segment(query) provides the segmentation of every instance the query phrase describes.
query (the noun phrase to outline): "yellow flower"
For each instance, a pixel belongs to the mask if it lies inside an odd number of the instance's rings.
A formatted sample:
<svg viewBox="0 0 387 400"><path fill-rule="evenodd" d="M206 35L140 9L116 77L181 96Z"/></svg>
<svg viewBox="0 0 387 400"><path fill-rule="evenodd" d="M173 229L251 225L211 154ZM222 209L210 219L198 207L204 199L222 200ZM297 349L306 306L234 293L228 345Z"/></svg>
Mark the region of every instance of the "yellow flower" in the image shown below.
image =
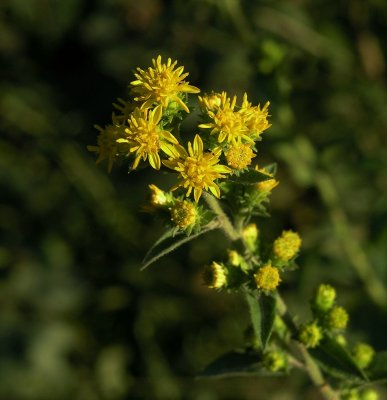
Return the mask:
<svg viewBox="0 0 387 400"><path fill-rule="evenodd" d="M266 291L270 291L275 289L279 284L281 280L278 269L274 267L269 263L260 268L254 276L256 283L258 288Z"/></svg>
<svg viewBox="0 0 387 400"><path fill-rule="evenodd" d="M228 98L226 92L222 92L219 98L212 104L208 102L209 107L208 107L206 105L207 114L213 122L206 123L198 125L200 128L211 129L211 134L218 134L218 142L221 143L225 141L235 143L243 139L251 143L255 142L249 135L249 131L245 123L243 115L235 110L236 100L236 95L232 99ZM210 107L213 107L211 111ZM213 106L215 103L216 107ZM220 104L218 105L220 99Z"/></svg>
<svg viewBox="0 0 387 400"><path fill-rule="evenodd" d="M98 154L98 159L97 157L96 164L106 159L108 162L108 171L111 172L112 167L115 160L118 154L124 151L127 146L121 144L116 140L125 137L125 126L119 124L113 116L113 124L105 126L105 129L95 124L95 128L99 130L99 134L97 140L97 146L87 146L87 149Z"/></svg>
<svg viewBox="0 0 387 400"><path fill-rule="evenodd" d="M155 103L160 104L166 109L171 102L176 102L189 114L188 108L179 95L181 93L199 93L200 89L190 85L183 80L190 74L183 73L184 67L182 66L175 69L177 61L172 62L169 57L166 64L161 61L160 54L156 59L152 59L153 67L150 67L145 71L140 68L137 68L138 73L134 74L137 79L131 82L132 90L138 96L133 99L136 101L143 102L141 109L152 107Z"/></svg>
<svg viewBox="0 0 387 400"><path fill-rule="evenodd" d="M211 111L213 111L220 107L222 103L222 98L227 94L224 92L220 93L213 93L209 95L202 96L198 96L199 104L201 109L206 112Z"/></svg>
<svg viewBox="0 0 387 400"><path fill-rule="evenodd" d="M243 99L242 106L238 113L242 114L246 125L249 130L250 136L255 140L259 140L262 132L267 129L271 126L267 119L269 115L268 112L269 102L267 102L262 109L259 105L254 107L247 99L247 95L245 92Z"/></svg>
<svg viewBox="0 0 387 400"><path fill-rule="evenodd" d="M227 279L226 272L223 266L215 262L214 261L211 265L206 267L203 272L203 278L205 285L209 287L210 288L218 289L226 285L227 283Z"/></svg>
<svg viewBox="0 0 387 400"><path fill-rule="evenodd" d="M231 170L226 166L219 164L220 149L212 153L203 151L203 142L199 135L196 135L193 142L193 146L189 141L188 148L188 152L180 145L168 145L169 153L166 153L172 156L169 160L163 160L163 164L169 168L179 172L180 176L180 182L171 189L174 190L181 186L187 189L187 196L189 196L193 190L196 203L201 196L203 190L210 190L216 197L220 198L220 190L218 186L214 181L219 178L223 178L224 174L231 173Z"/></svg>
<svg viewBox="0 0 387 400"><path fill-rule="evenodd" d="M235 169L240 170L245 168L251 164L252 159L255 155L250 145L239 142L235 142L237 143L233 143L227 152L226 155L227 164L231 167Z"/></svg>
<svg viewBox="0 0 387 400"><path fill-rule="evenodd" d="M148 157L151 166L155 169L160 169L161 163L159 152L161 150L170 155L170 152L167 143L178 144L177 139L169 132L161 129L158 125L162 116L162 110L161 106L157 106L154 110L142 110L136 108L128 121L129 127L125 130L126 134L126 139L121 138L116 141L119 143L129 143L129 153L135 153L135 159L132 168L136 169L141 159L145 161Z"/></svg>
<svg viewBox="0 0 387 400"><path fill-rule="evenodd" d="M255 187L261 192L270 193L279 183L278 181L273 178L274 179L268 179L268 180L257 183ZM255 170L256 170L271 177L274 175L268 172L267 172L265 168L261 168L261 169L257 166L256 165Z"/></svg>
<svg viewBox="0 0 387 400"><path fill-rule="evenodd" d="M288 230L290 231L283 231L280 237L275 240L273 246L273 252L275 256L279 259L283 261L289 261L295 257L300 248L302 241L298 233Z"/></svg>
<svg viewBox="0 0 387 400"><path fill-rule="evenodd" d="M174 205L170 208L171 214L171 219L175 224L177 226L182 229L186 228L191 225L195 223L197 216L197 210L194 204L188 201L176 201Z"/></svg>

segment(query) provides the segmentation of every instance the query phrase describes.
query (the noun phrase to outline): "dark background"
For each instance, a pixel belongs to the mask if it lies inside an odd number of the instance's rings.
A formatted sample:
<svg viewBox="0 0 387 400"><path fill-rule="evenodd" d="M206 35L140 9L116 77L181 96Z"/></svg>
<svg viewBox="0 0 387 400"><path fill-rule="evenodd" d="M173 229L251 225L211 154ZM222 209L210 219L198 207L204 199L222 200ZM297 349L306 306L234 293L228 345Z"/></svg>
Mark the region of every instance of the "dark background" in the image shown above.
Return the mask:
<svg viewBox="0 0 387 400"><path fill-rule="evenodd" d="M231 379L224 381L193 379L197 372L223 352L244 345L243 332L249 322L245 304L238 295L212 292L201 285L201 266L224 256L223 241L217 232L184 247L141 273L139 268L143 255L162 232L162 224L139 210L147 198L147 185L153 182L167 189L163 176L149 170L127 176L127 165L116 166L109 176L104 165L95 167L93 155L86 150L87 144L95 144L97 132L92 126L108 124L116 97L126 97L134 68L146 68L157 54L175 59L190 72L189 82L205 91L224 90L240 95L246 90L254 103L270 101L272 127L264 134L264 141L259 144L259 164L278 162L280 186L272 192L271 219L257 221L265 237L273 239L285 228L298 230L304 238L299 270L287 276L281 288L293 314L308 319L308 299L319 282L333 283L339 291L339 301L351 314L349 341L364 340L379 350L386 349L387 269L387 94L386 87L387 5L384 0L354 1L298 0L286 1L206 0L167 1L157 0L4 0L0 1L0 238L0 400L189 399L207 400L228 399L313 399L319 397L304 375L296 373L290 378Z"/></svg>

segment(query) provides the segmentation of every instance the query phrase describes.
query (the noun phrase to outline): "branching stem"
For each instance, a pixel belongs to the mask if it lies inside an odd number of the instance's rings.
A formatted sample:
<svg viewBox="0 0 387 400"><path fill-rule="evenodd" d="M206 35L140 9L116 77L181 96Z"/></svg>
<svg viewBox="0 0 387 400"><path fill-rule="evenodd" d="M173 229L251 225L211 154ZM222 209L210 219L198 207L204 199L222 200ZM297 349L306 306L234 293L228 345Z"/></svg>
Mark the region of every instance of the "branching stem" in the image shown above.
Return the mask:
<svg viewBox="0 0 387 400"><path fill-rule="evenodd" d="M305 370L308 374L311 380L325 400L338 400L339 396L325 380L321 370L304 345L297 341L294 342L294 343L303 360L301 363L297 358L291 357L291 364L298 368ZM217 216L221 228L225 234L231 241L236 242L240 245L242 243L241 238L241 233L237 230L234 227L230 220L221 207L217 199L213 196L207 193L203 195L203 196L208 205ZM277 293L277 310L293 336L297 334L298 330L291 316L288 311L285 303L281 296Z"/></svg>

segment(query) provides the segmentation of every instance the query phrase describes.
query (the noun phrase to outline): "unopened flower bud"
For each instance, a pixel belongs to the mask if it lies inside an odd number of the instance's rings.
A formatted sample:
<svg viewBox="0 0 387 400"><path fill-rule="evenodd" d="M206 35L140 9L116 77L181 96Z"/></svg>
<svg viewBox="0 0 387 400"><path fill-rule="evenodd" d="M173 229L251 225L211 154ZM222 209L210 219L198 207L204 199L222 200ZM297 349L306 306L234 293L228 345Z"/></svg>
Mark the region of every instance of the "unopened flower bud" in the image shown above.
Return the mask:
<svg viewBox="0 0 387 400"><path fill-rule="evenodd" d="M167 201L167 199L164 191L160 189L155 185L150 183L149 187L151 191L151 199L150 197L151 204L155 207L161 207L166 205Z"/></svg>
<svg viewBox="0 0 387 400"><path fill-rule="evenodd" d="M314 307L317 311L325 312L332 308L336 297L336 293L335 289L331 286L326 284L321 284L318 288L315 295L313 303Z"/></svg>
<svg viewBox="0 0 387 400"><path fill-rule="evenodd" d="M347 311L342 307L340 306L333 306L335 307L331 308L325 317L325 322L328 328L331 329L337 329L344 330L348 324L349 318Z"/></svg>
<svg viewBox="0 0 387 400"><path fill-rule="evenodd" d="M278 351L271 351L266 353L263 357L263 363L266 368L270 371L273 372L277 372L286 369L287 365L287 359L286 355L282 352Z"/></svg>
<svg viewBox="0 0 387 400"><path fill-rule="evenodd" d="M360 396L360 400L379 400L379 395L375 390L371 389L365 389L361 394Z"/></svg>
<svg viewBox="0 0 387 400"><path fill-rule="evenodd" d="M367 368L373 360L375 352L373 348L369 345L365 343L359 343L354 346L352 353L353 357L360 368Z"/></svg>
<svg viewBox="0 0 387 400"><path fill-rule="evenodd" d="M300 248L302 242L300 237L298 233L291 231L283 231L280 237L275 240L273 246L273 253L279 260L284 261L289 261L296 256Z"/></svg>
<svg viewBox="0 0 387 400"><path fill-rule="evenodd" d="M259 234L259 231L255 223L251 223L244 227L242 231L242 236L245 243L249 250L253 252L256 251L257 247L257 242Z"/></svg>
<svg viewBox="0 0 387 400"><path fill-rule="evenodd" d="M304 344L307 348L313 348L317 346L320 342L323 336L322 333L321 329L315 322L311 322L301 327L300 330L298 337L299 341Z"/></svg>
<svg viewBox="0 0 387 400"><path fill-rule="evenodd" d="M209 287L209 288L218 289L225 286L227 284L227 280L226 271L224 267L216 262L211 262L213 263L209 266L205 267L204 271L203 272L203 278L205 285Z"/></svg>

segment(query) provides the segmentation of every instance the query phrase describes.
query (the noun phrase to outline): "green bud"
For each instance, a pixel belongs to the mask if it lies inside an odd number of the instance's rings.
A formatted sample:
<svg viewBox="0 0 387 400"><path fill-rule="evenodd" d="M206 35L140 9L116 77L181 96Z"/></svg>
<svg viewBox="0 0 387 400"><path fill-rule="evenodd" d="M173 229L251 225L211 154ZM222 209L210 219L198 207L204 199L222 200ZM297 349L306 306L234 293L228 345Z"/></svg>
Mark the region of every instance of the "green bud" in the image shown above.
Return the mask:
<svg viewBox="0 0 387 400"><path fill-rule="evenodd" d="M332 309L331 308L325 318L325 322L327 326L328 329L337 329L344 330L346 327L348 323L349 317L347 312L343 307L339 306L334 306Z"/></svg>
<svg viewBox="0 0 387 400"><path fill-rule="evenodd" d="M354 347L352 351L352 354L355 360L359 367L363 369L368 367L372 361L375 353L374 349L369 345L365 343L359 343L354 346Z"/></svg>
<svg viewBox="0 0 387 400"><path fill-rule="evenodd" d="M336 297L336 293L335 289L331 286L326 284L321 284L318 288L316 292L315 296L313 300L313 304L316 311L325 312L332 308Z"/></svg>
<svg viewBox="0 0 387 400"><path fill-rule="evenodd" d="M338 343L342 346L345 347L347 345L347 341L345 337L346 336L339 334L341 335L337 335L335 338L337 342Z"/></svg>
<svg viewBox="0 0 387 400"><path fill-rule="evenodd" d="M257 249L259 232L257 227L256 224L252 223L243 228L242 235L244 241L246 245L250 251L255 252Z"/></svg>
<svg viewBox="0 0 387 400"><path fill-rule="evenodd" d="M287 358L285 354L279 351L270 351L265 354L263 358L263 363L266 368L270 371L273 372L277 372L283 370L285 370L287 366Z"/></svg>
<svg viewBox="0 0 387 400"><path fill-rule="evenodd" d="M356 389L348 389L344 391L343 391L340 396L341 400L360 400L359 391Z"/></svg>
<svg viewBox="0 0 387 400"><path fill-rule="evenodd" d="M312 322L302 326L300 329L298 337L299 341L309 348L313 348L317 346L323 337L321 329L315 322Z"/></svg>
<svg viewBox="0 0 387 400"><path fill-rule="evenodd" d="M375 390L371 389L366 389L361 393L360 400L379 400L379 395Z"/></svg>

